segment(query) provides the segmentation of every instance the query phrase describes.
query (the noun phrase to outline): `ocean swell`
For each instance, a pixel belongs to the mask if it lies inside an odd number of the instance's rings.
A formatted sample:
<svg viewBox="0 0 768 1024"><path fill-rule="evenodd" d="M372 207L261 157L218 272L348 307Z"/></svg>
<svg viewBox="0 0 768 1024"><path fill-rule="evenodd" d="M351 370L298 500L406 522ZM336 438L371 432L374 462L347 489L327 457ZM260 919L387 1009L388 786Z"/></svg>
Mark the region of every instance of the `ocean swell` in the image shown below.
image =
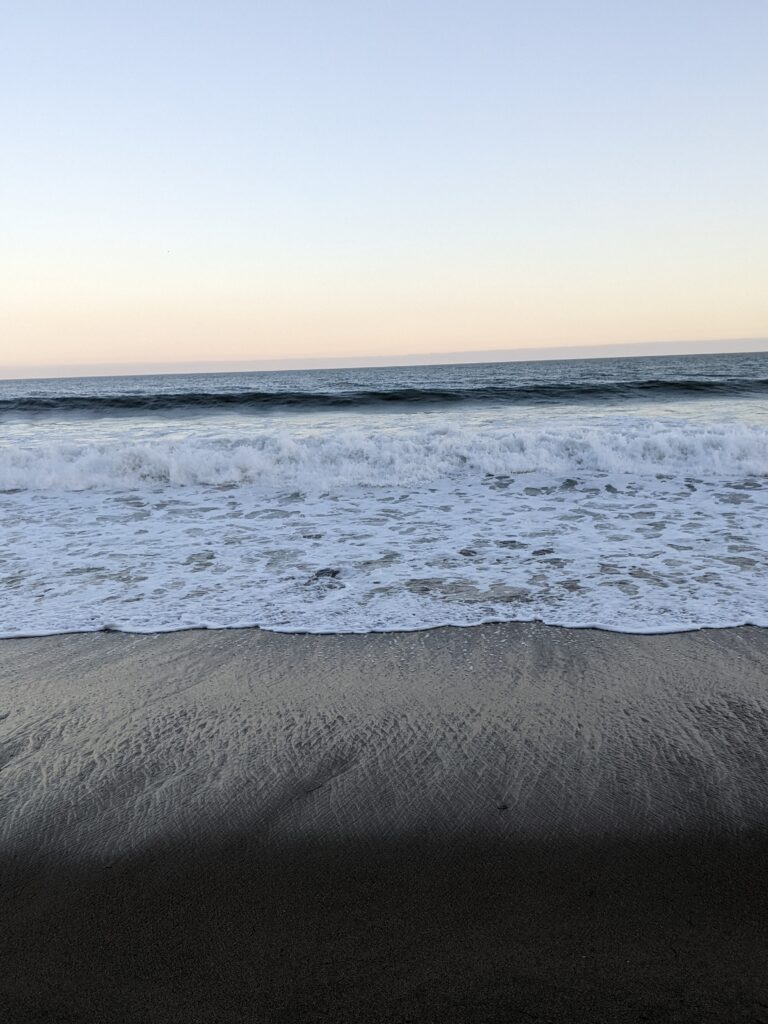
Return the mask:
<svg viewBox="0 0 768 1024"><path fill-rule="evenodd" d="M107 416L121 413L135 415L177 411L211 412L232 410L257 412L282 409L302 410L339 409L391 406L404 408L463 403L487 403L499 405L535 405L693 398L714 398L768 395L768 379L721 376L713 378L650 379L609 381L529 382L517 384L429 387L394 387L316 390L268 389L123 391L119 393L33 394L0 399L0 415L56 415L78 413Z"/></svg>

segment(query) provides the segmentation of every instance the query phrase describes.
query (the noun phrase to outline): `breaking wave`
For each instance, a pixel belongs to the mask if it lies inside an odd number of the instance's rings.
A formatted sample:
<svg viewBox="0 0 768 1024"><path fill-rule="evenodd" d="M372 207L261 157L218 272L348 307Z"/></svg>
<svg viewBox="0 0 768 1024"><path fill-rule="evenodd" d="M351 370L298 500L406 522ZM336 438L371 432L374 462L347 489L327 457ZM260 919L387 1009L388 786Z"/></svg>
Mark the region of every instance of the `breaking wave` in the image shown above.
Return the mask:
<svg viewBox="0 0 768 1024"><path fill-rule="evenodd" d="M9 447L0 452L0 490L34 490L140 489L149 486L217 485L224 486L257 485L275 491L329 492L353 486L422 486L441 480L540 472L561 476L591 473L612 473L651 476L662 474L729 479L768 475L768 429L742 424L713 424L621 418L590 424L561 424L550 429L539 426L444 426L393 431L349 428L298 435L287 428L262 429L247 436L240 432L211 438L108 441L100 443L54 443Z"/></svg>

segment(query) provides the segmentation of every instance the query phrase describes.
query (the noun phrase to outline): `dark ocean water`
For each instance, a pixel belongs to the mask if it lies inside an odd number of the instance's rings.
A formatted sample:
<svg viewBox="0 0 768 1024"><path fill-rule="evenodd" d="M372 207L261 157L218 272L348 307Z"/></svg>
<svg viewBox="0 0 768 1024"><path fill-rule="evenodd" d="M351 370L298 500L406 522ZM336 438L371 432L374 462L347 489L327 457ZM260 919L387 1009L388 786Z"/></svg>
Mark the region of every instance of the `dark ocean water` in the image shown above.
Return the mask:
<svg viewBox="0 0 768 1024"><path fill-rule="evenodd" d="M768 396L768 353L750 354L469 364L328 370L80 378L0 382L0 415L82 412L98 415L187 410L260 412L283 408L313 410L339 408L350 409L389 405L414 407L460 403L506 405L568 404L688 398Z"/></svg>

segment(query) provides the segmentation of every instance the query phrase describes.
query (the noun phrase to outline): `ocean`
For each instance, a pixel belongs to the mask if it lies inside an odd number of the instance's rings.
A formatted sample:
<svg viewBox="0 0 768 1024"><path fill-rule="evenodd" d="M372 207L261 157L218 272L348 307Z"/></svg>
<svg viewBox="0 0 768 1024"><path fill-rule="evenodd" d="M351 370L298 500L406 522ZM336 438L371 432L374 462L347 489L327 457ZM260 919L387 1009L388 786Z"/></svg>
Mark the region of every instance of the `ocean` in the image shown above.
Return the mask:
<svg viewBox="0 0 768 1024"><path fill-rule="evenodd" d="M742 624L768 625L768 353L307 371L0 381L0 637L114 629L132 632L248 626L286 632L368 632L526 620L646 634Z"/></svg>

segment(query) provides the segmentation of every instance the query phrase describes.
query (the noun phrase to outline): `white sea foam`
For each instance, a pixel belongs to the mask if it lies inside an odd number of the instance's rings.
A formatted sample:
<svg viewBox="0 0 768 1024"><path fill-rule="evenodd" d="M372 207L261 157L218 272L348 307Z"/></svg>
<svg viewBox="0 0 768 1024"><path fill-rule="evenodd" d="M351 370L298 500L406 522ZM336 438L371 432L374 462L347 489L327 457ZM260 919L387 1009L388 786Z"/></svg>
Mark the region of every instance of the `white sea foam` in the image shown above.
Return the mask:
<svg viewBox="0 0 768 1024"><path fill-rule="evenodd" d="M32 431L0 452L0 635L14 635L114 628L139 631L254 625L281 631L371 631L523 619L644 633L743 623L768 624L768 430L757 425L620 417L484 420L443 416L427 417L257 425L225 431L221 428L108 430L86 437L62 429L58 443Z"/></svg>
<svg viewBox="0 0 768 1024"><path fill-rule="evenodd" d="M620 473L643 477L667 474L733 479L768 475L768 429L741 423L709 424L617 418L582 424L569 420L555 428L540 422L474 426L451 420L398 429L382 429L381 424L299 433L289 428L252 428L247 438L240 432L211 436L90 439L86 441L19 443L0 450L0 490L139 490L156 486L253 485L275 492L290 488L313 493L336 492L352 486L377 487L383 485L413 487L448 480L474 481L486 474L505 475L538 472L561 476L589 473Z"/></svg>

